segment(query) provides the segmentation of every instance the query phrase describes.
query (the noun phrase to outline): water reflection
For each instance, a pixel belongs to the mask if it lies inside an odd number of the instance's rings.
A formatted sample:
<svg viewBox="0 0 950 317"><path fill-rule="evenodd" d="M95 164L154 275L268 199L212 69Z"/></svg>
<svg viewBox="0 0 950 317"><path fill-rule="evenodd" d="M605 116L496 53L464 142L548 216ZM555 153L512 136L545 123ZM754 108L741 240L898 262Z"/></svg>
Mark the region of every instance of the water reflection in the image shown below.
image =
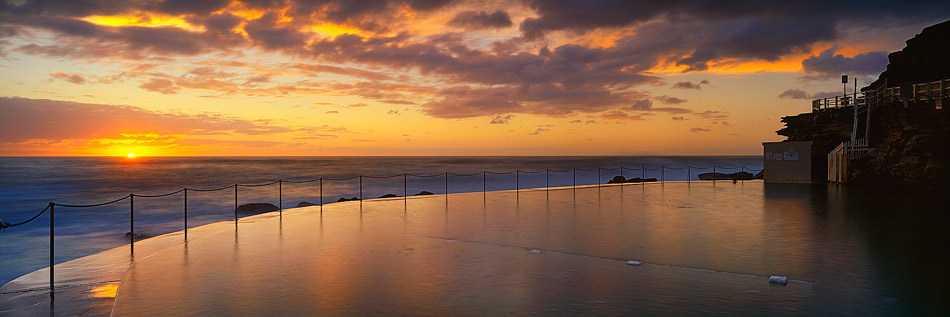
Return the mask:
<svg viewBox="0 0 950 317"><path fill-rule="evenodd" d="M317 207L241 225L245 240L218 234L192 243L191 261L167 252L137 263L135 286L123 281L116 307L117 315L143 312L241 314L451 314L461 312L492 315L503 313L613 314L677 314L687 312L737 314L875 314L946 313L941 300L948 293L942 271L947 263L947 216L933 217L933 208L945 208L947 204L931 196L890 196L826 185L777 185L760 183L696 183L669 182L657 184L511 192L457 194L449 205L439 196L398 200L328 205L324 216ZM797 280L786 287L770 287L767 277L773 273ZM631 258L645 263L637 267L624 264ZM267 224L277 220L277 234ZM321 234L308 234L317 226ZM125 288L149 291L125 292Z"/></svg>

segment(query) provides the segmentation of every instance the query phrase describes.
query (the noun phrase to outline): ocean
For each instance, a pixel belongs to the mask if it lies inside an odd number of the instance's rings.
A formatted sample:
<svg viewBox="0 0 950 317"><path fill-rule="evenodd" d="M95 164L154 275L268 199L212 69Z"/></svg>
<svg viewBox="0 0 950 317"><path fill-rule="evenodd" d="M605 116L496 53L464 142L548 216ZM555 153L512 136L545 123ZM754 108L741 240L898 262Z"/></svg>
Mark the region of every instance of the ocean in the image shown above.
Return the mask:
<svg viewBox="0 0 950 317"><path fill-rule="evenodd" d="M239 186L237 196L238 203L269 203L293 209L299 202L319 203L321 199L319 178L323 178L323 203L332 203L341 198L361 197L368 199L390 194L402 196L404 191L410 195L425 191L436 194L537 188L605 183L622 172L625 178L641 177L669 181L698 180L698 173L717 171L723 173L760 170L763 162L759 156L695 156L646 156L641 157L593 156L589 157L138 157L133 159L122 157L0 157L0 220L14 224L29 219L51 202L70 205L89 205L115 200L134 193L135 233L151 236L182 230L184 223L183 193L154 198L140 197L174 192L184 188L195 189L220 188L235 184L264 184L280 180L285 183L254 187ZM127 244L130 225L130 200L126 199L113 204L87 208L57 207L55 215L56 249L54 262L59 263ZM0 286L24 274L49 266L49 217L45 214L29 223L6 229L0 236ZM234 187L212 192L188 191L188 227L234 219Z"/></svg>

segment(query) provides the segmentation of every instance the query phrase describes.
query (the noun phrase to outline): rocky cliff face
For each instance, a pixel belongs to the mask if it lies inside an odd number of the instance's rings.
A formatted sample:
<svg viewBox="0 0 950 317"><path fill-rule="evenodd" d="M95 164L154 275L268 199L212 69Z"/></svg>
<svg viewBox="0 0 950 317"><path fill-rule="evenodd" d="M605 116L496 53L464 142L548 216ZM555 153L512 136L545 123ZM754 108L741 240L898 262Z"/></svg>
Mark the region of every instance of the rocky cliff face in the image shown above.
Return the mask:
<svg viewBox="0 0 950 317"><path fill-rule="evenodd" d="M879 105L872 108L870 124L870 144L875 150L867 157L849 162L849 183L869 186L914 189L950 189L950 131L950 106L946 99L942 109L937 109L932 101L912 103L906 109L902 103ZM924 29L920 34L907 41L907 47L889 55L889 64L886 71L869 87L877 87L887 82L888 87L898 86L902 83L918 83L950 78L950 20ZM804 141L811 140L821 144L836 146L850 139L853 121L853 107L824 110L818 113L806 113L782 118L785 128L776 132L780 135L786 136L789 141Z"/></svg>
<svg viewBox="0 0 950 317"><path fill-rule="evenodd" d="M878 88L886 83L890 87L898 86L902 83L917 83L935 81L950 77L950 20L923 29L920 34L906 41L907 46L902 50L888 54L889 63L886 70L867 88Z"/></svg>

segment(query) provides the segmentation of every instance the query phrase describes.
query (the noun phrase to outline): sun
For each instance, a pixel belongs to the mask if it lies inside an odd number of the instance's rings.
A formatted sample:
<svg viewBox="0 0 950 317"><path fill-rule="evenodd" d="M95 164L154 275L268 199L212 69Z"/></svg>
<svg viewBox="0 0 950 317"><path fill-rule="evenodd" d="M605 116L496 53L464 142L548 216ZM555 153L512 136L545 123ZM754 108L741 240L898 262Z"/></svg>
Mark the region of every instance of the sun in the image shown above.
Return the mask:
<svg viewBox="0 0 950 317"><path fill-rule="evenodd" d="M126 156L129 158L134 158L137 156L133 153L130 153Z"/></svg>

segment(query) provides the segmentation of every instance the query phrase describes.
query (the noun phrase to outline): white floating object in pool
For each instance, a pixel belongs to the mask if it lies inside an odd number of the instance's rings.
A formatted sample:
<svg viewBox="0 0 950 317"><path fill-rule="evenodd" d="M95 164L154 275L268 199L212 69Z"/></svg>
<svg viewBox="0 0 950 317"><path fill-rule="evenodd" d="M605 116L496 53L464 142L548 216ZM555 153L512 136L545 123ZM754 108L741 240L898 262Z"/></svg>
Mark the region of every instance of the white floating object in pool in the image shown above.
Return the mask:
<svg viewBox="0 0 950 317"><path fill-rule="evenodd" d="M643 262L632 260L626 262L627 265L638 266L640 266L642 263Z"/></svg>
<svg viewBox="0 0 950 317"><path fill-rule="evenodd" d="M541 250L533 249L528 252L533 253L539 253L543 252Z"/></svg>
<svg viewBox="0 0 950 317"><path fill-rule="evenodd" d="M772 284L779 285L783 285L781 286L787 285L788 281L788 278L784 276L771 275L769 278L769 283Z"/></svg>

